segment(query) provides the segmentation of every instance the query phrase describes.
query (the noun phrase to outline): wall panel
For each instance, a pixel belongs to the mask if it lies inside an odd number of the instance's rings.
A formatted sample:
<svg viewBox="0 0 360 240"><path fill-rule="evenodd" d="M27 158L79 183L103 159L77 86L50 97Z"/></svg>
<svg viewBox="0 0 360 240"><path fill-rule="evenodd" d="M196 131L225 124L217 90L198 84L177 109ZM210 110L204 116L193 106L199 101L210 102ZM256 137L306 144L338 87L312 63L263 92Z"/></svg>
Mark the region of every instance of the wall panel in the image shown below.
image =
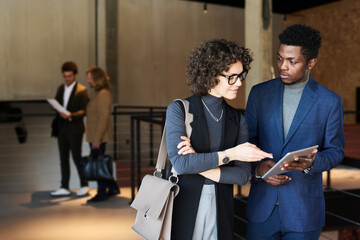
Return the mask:
<svg viewBox="0 0 360 240"><path fill-rule="evenodd" d="M118 43L118 69L119 73L118 84L118 103L128 105L156 105L167 106L174 98L183 98L190 95L186 82L185 73L185 66L187 58L191 50L205 40L212 38L224 38L244 44L244 10L240 8L234 8L216 5L208 4L208 14L203 14L203 4L176 0L158 0L154 1L144 0L121 0L118 5L118 24L119 28ZM232 104L238 107L244 107L244 99L239 96L244 94L244 88L241 89L238 99Z"/></svg>
<svg viewBox="0 0 360 240"><path fill-rule="evenodd" d="M0 100L22 100L41 99L53 97L57 87L62 81L60 69L62 63L68 60L72 60L77 63L80 71L78 80L83 83L86 83L84 70L90 65L95 63L94 55L94 18L95 0L64 0L60 1L56 0L0 0L0 21L3 25L0 29L0 70L1 74L0 81Z"/></svg>
<svg viewBox="0 0 360 240"><path fill-rule="evenodd" d="M360 1L354 0L343 0L295 13L286 16L285 26L297 23L309 25L320 30L322 38L322 46L319 52L318 62L312 72L312 76L320 83L340 95L343 100L344 110L356 110L356 87L360 87L360 70L357 58L360 54L360 47L358 43L360 42ZM344 123L355 123L355 115L345 115Z"/></svg>

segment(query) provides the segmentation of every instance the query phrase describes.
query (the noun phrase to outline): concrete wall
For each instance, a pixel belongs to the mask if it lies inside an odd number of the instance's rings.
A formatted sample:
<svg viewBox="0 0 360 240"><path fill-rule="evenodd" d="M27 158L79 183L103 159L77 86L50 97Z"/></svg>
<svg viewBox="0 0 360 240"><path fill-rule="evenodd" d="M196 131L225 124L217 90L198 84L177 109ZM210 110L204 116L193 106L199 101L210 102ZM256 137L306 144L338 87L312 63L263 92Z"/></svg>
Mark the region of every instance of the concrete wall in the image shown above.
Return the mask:
<svg viewBox="0 0 360 240"><path fill-rule="evenodd" d="M0 48L1 52L0 57L0 100L19 100L40 99L54 97L57 86L63 81L60 70L61 64L68 60L73 60L78 64L79 70L79 81L85 83L85 71L88 66L95 63L94 50L94 24L95 0L78 0L74 1L70 0L0 0Z"/></svg>
<svg viewBox="0 0 360 240"><path fill-rule="evenodd" d="M118 103L124 105L159 105L166 106L173 100L177 98L184 98L190 94L186 83L185 72L185 66L189 52L203 41L213 38L224 38L244 44L244 9L208 4L208 13L204 15L202 3L173 0L123 0L118 2L118 76ZM238 98L233 104L240 107L244 107L244 99L239 96L244 96L244 86L239 93Z"/></svg>
<svg viewBox="0 0 360 240"><path fill-rule="evenodd" d="M311 74L317 81L341 96L345 110L356 110L356 87L360 87L360 70L357 58L360 54L360 47L358 43L360 42L360 1L354 0L343 0L314 8L297 12L288 16L287 14L285 23L287 26L296 23L306 24L318 29L322 37L323 43L319 53L318 62ZM345 115L345 123L355 123L355 115Z"/></svg>
<svg viewBox="0 0 360 240"><path fill-rule="evenodd" d="M114 102L123 105L156 105L167 106L174 98L184 98L190 95L186 82L185 67L189 52L203 41L213 38L224 38L235 41L242 45L245 45L244 30L244 9L218 5L208 4L208 14L203 14L203 3L175 0L98 0L98 64L108 72L113 85ZM0 61L0 100L27 100L53 97L57 86L63 81L60 71L60 67L63 61L74 60L79 66L79 82L86 84L84 70L95 63L95 0L31 0L0 0L0 22L3 23L0 29L0 44L1 48ZM230 103L234 106L245 108L245 85L239 91L238 98ZM282 17L274 14L273 29L282 29L283 24Z"/></svg>

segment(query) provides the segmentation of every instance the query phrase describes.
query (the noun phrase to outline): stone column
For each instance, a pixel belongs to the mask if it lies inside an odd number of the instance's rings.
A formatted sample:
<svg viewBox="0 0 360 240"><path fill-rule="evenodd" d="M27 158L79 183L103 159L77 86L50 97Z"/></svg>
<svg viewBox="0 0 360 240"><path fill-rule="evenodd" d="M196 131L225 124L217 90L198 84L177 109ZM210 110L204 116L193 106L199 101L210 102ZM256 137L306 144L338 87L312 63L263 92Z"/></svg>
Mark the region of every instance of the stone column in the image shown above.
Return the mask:
<svg viewBox="0 0 360 240"><path fill-rule="evenodd" d="M252 86L271 79L274 76L272 64L273 59L272 52L272 24L273 18L272 9L272 0L245 0L245 46L252 51L254 60L251 65L251 69L245 82L245 100L246 102Z"/></svg>
<svg viewBox="0 0 360 240"><path fill-rule="evenodd" d="M114 103L118 103L118 84L119 80L118 63L118 37L117 39L119 29L118 28L118 0L106 0L105 5L106 11L105 9L106 14L105 18L106 26L106 66L107 72L110 78L110 81L112 85L111 93L112 93Z"/></svg>
<svg viewBox="0 0 360 240"><path fill-rule="evenodd" d="M107 72L106 59L106 0L97 0L97 17L97 46L97 65L101 68L106 72Z"/></svg>

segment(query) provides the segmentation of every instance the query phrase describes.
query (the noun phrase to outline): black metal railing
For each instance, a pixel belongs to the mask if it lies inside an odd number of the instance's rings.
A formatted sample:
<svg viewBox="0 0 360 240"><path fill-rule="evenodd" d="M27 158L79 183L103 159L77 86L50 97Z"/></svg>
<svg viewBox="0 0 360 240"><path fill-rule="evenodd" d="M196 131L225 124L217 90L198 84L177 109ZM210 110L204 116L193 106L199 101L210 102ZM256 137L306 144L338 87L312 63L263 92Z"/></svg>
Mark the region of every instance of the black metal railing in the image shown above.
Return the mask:
<svg viewBox="0 0 360 240"><path fill-rule="evenodd" d="M135 197L135 187L139 188L141 183L142 170L141 157L141 138L142 140L141 134L141 130L140 126L141 122L147 123L151 125L156 124L161 126L161 129L163 129L165 122L166 112L153 113L137 115L132 115L131 118L131 201L133 201ZM135 175L137 176L137 180L135 185ZM150 137L154 137L153 136L150 130ZM151 146L153 148L153 142ZM136 161L136 166L135 165Z"/></svg>
<svg viewBox="0 0 360 240"><path fill-rule="evenodd" d="M332 188L325 192L325 202L326 208L325 215L326 217L325 226L322 231L330 231L348 229L355 229L360 227L360 221L358 213L360 210L359 202L360 200L360 189L346 190L340 190ZM234 198L234 210L235 208L234 220L235 226L239 226L233 230L235 230L234 235L234 239L246 239L246 228L248 221L246 215L247 197L241 196ZM322 234L322 238L326 236Z"/></svg>
<svg viewBox="0 0 360 240"><path fill-rule="evenodd" d="M113 108L113 120L114 136L113 151L114 151L113 155L114 159L118 158L117 152L118 134L117 120L118 116L122 115L126 115L129 116L129 121L131 121L131 117L134 116L144 116L154 117L158 115L156 114L164 114L166 109L166 107L156 106L132 106L114 105ZM153 126L151 122L149 132L150 130L149 138L150 156L150 164L153 165L154 151L153 153L154 145L154 141ZM128 111L131 109L133 111Z"/></svg>

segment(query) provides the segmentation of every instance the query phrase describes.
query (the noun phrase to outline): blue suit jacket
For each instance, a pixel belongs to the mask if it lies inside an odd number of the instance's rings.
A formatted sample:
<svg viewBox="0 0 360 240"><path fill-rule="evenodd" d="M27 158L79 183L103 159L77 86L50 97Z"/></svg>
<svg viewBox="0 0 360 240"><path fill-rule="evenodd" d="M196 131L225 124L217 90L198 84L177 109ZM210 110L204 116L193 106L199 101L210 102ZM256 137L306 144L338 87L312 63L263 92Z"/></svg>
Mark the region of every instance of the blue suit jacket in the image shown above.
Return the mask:
<svg viewBox="0 0 360 240"><path fill-rule="evenodd" d="M250 141L266 152L273 153L275 163L288 152L315 145L319 145L318 152L310 172L306 174L299 171L292 171L285 173L293 179L286 184L276 187L257 179L253 178L247 208L247 217L254 222L263 222L269 217L277 200L279 201L279 209L282 222L289 230L303 232L317 230L324 226L325 220L325 204L323 192L322 173L336 166L343 160L344 153L343 109L341 99L338 95L319 84L311 76L305 88L286 139L283 138L283 122L282 118L283 106L283 84L280 77L254 86L250 93L245 114L248 125ZM253 169L259 164L255 162Z"/></svg>

